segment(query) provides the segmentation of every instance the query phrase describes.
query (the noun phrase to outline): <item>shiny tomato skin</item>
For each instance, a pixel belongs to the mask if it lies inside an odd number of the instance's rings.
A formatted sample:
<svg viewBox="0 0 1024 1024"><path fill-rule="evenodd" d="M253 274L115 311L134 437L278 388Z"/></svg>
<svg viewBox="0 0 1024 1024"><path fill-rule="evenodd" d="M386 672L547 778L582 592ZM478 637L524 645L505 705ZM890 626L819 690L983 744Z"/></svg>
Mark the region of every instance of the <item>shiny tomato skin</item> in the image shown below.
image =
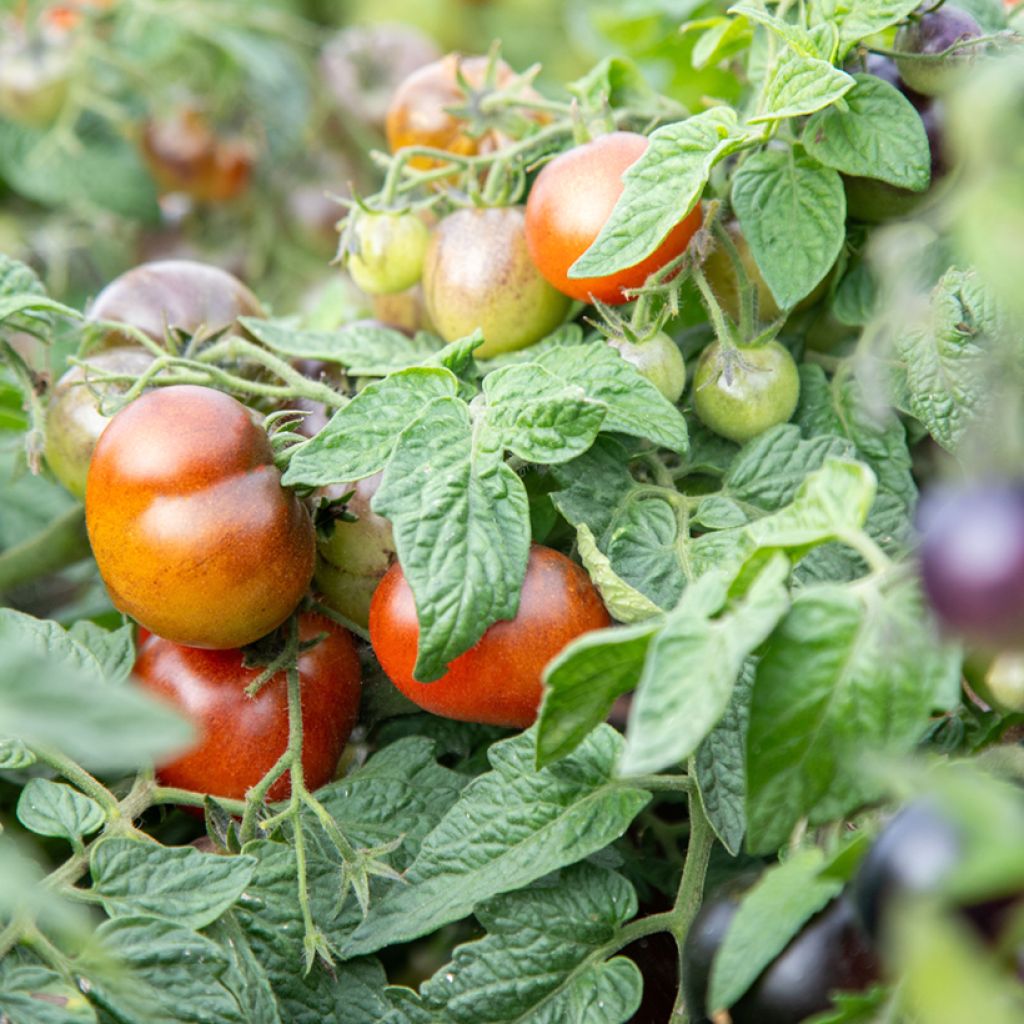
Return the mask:
<svg viewBox="0 0 1024 1024"><path fill-rule="evenodd" d="M144 689L167 700L195 724L198 745L157 769L161 784L229 799L241 799L267 772L286 749L289 731L286 674L280 671L251 699L244 691L262 670L243 666L243 652L237 649L214 651L186 647L152 635L141 646L134 673ZM305 782L312 790L330 782L357 716L360 693L360 662L350 633L320 615L304 614L300 621L300 636L304 641L326 633L322 641L299 658L303 729L303 766ZM267 797L272 801L288 798L291 788L287 774L272 784Z"/></svg>
<svg viewBox="0 0 1024 1024"><path fill-rule="evenodd" d="M614 306L629 301L623 290L641 287L649 276L683 252L703 221L699 204L673 228L655 252L633 266L612 275L589 278L569 278L568 269L587 250L603 228L623 190L622 174L647 150L647 137L631 132L613 132L561 154L543 168L532 187L526 207L526 236L530 254L543 276L558 290L580 301L589 302L591 297Z"/></svg>
<svg viewBox="0 0 1024 1024"><path fill-rule="evenodd" d="M230 326L241 316L265 317L265 311L256 296L237 278L219 267L191 260L174 259L149 262L131 269L109 283L94 300L88 311L89 319L117 321L135 327L156 341L163 341L169 329L177 329L192 335L197 332L213 333ZM107 346L136 343L128 336L112 332L104 339Z"/></svg>
<svg viewBox="0 0 1024 1024"><path fill-rule="evenodd" d="M117 413L99 439L89 469L86 492L86 521L93 553L114 605L160 637L195 647L226 649L249 644L279 626L301 601L313 575L316 541L309 512L292 493L283 489L267 437L246 408L229 396L208 388L180 385L148 392Z"/></svg>
<svg viewBox="0 0 1024 1024"><path fill-rule="evenodd" d="M413 678L419 631L412 592L398 562L385 574L371 601L369 623L371 642L384 671L400 691L428 712L458 720L525 729L535 721L542 694L542 673L547 663L575 638L587 632L611 625L611 620L597 591L584 570L560 553L538 545L531 546L519 610L514 619L497 622L489 628L475 646L449 664L447 673L436 681L422 684Z"/></svg>

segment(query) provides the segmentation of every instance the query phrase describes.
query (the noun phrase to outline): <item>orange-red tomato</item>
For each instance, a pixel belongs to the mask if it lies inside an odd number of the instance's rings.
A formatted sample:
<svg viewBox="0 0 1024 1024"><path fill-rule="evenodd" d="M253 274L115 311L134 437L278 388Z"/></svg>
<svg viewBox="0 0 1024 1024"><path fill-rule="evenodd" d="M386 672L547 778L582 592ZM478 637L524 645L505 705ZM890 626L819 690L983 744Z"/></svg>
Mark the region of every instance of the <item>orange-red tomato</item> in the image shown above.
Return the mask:
<svg viewBox="0 0 1024 1024"><path fill-rule="evenodd" d="M85 503L88 534L98 566L115 606L157 635L193 647L228 649L251 643L280 625L298 604L311 582L315 560L315 536L310 514L294 494L282 488L267 435L244 406L231 397L208 388L180 385L148 392L117 413L99 438L88 472Z"/></svg>
<svg viewBox="0 0 1024 1024"><path fill-rule="evenodd" d="M441 149L458 155L467 156L496 151L508 140L503 133L493 130L476 137L468 133L466 122L449 112L449 108L465 107L469 99L456 78L460 68L463 77L474 89L483 87L489 59L481 56L465 57L452 53L415 71L404 80L393 96L386 118L386 132L389 149L393 153L406 146L421 146ZM496 66L496 88L506 87L517 74L502 60ZM429 170L440 162L418 155L409 161L411 167ZM524 95L537 96L531 90Z"/></svg>
<svg viewBox="0 0 1024 1024"><path fill-rule="evenodd" d="M532 545L518 611L514 619L493 624L474 647L450 663L446 674L435 682L421 683L412 678L420 632L412 592L398 562L385 574L374 595L370 609L370 638L383 670L400 691L424 709L438 715L464 721L523 728L535 721L542 694L542 674L546 664L577 636L612 624L609 615L585 571L565 556L549 548Z"/></svg>
<svg viewBox="0 0 1024 1024"><path fill-rule="evenodd" d="M658 248L644 260L612 275L587 278L569 278L568 269L588 249L603 228L623 190L623 173L642 155L648 144L646 137L630 132L613 132L561 154L542 169L531 190L526 209L526 237L532 259L548 282L567 295L587 303L593 298L609 304L621 304L629 301L623 290L641 287L649 276L682 253L702 222L699 204L673 228Z"/></svg>
<svg viewBox="0 0 1024 1024"><path fill-rule="evenodd" d="M162 341L170 328L193 334L201 331L211 334L233 325L239 316L264 317L265 312L257 297L233 275L215 266L191 260L171 259L145 263L126 272L109 283L95 299L88 311L89 319L117 321L137 328L156 341ZM105 339L107 346L136 343L129 336L111 332Z"/></svg>
<svg viewBox="0 0 1024 1024"><path fill-rule="evenodd" d="M280 671L251 699L244 690L262 670L244 667L241 650L207 651L179 645L152 635L141 646L134 673L145 689L166 699L194 723L198 735L195 747L157 768L161 784L238 800L270 770L286 749L289 731L286 673ZM302 763L306 785L313 790L330 781L357 717L360 692L360 664L351 634L320 615L304 614L300 621L300 636L304 641L326 633L322 641L299 658L303 734ZM288 798L292 786L287 773L274 783L267 794L270 801Z"/></svg>

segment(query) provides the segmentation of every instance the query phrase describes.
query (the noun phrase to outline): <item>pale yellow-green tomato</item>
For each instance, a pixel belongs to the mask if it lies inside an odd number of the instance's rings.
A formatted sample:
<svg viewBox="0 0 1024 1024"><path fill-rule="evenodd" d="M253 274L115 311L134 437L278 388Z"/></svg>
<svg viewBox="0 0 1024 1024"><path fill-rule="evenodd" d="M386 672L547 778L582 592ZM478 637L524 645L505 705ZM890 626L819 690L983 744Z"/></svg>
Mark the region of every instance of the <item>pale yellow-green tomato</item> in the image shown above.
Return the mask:
<svg viewBox="0 0 1024 1024"><path fill-rule="evenodd" d="M686 377L685 361L679 348L668 334L659 331L640 342L633 342L621 337L608 339L608 344L615 349L660 391L662 395L674 404L679 401L685 387Z"/></svg>
<svg viewBox="0 0 1024 1024"><path fill-rule="evenodd" d="M366 213L361 211L355 215L358 219L353 228L354 248L348 255L346 267L356 285L369 294L393 294L411 287L419 281L423 271L424 259L430 239L429 227L413 213Z"/></svg>

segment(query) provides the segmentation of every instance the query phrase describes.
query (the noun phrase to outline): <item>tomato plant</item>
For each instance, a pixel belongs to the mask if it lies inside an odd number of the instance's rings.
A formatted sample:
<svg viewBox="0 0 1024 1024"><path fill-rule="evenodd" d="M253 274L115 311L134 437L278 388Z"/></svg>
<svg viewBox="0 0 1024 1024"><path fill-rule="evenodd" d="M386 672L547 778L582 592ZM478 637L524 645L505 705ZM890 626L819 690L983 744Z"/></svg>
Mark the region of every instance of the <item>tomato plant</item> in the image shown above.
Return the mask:
<svg viewBox="0 0 1024 1024"><path fill-rule="evenodd" d="M182 385L144 394L119 412L100 436L88 471L86 513L92 549L114 604L159 636L194 647L233 648L254 641L279 626L294 609L312 580L315 546L310 515L295 497L282 489L266 435L243 405L212 389Z"/></svg>
<svg viewBox="0 0 1024 1024"><path fill-rule="evenodd" d="M253 697L245 689L260 676L259 668L245 668L241 650L197 650L152 635L143 643L133 672L144 689L180 709L196 726L198 737L196 745L172 760L158 765L158 777L163 785L239 800L262 779L286 750L289 735L287 689L283 671L272 677ZM299 658L298 669L302 692L302 764L306 785L316 790L332 779L356 718L360 692L360 666L354 643L347 632L321 616L307 614L300 617L300 638L305 641L323 638ZM290 795L290 779L282 776L267 791L267 800L283 800Z"/></svg>
<svg viewBox="0 0 1024 1024"><path fill-rule="evenodd" d="M459 720L523 728L534 722L541 697L541 678L545 665L574 638L611 622L598 594L583 571L558 552L533 545L515 618L492 625L476 646L450 663L444 676L435 682L421 683L413 676L419 628L413 596L398 563L390 568L378 586L370 606L370 633L374 650L390 680L409 698L430 712Z"/></svg>
<svg viewBox="0 0 1024 1024"><path fill-rule="evenodd" d="M776 341L757 348L727 348L716 342L705 349L694 373L693 400L695 410L702 421L716 433L738 443L747 441L775 425L788 421L795 410L799 394L799 379L795 362L787 350Z"/></svg>
<svg viewBox="0 0 1024 1024"><path fill-rule="evenodd" d="M454 341L481 329L485 342L476 351L484 359L528 347L547 335L562 322L568 310L568 300L544 280L528 254L523 209L515 207L457 211L445 219L436 227L426 255L423 274L424 296L430 319L445 340Z"/></svg>
<svg viewBox="0 0 1024 1024"><path fill-rule="evenodd" d="M648 276L682 253L701 223L701 212L698 206L670 230L656 250L641 261L617 273L597 278L570 277L570 268L597 238L622 193L622 176L648 148L645 136L626 132L614 132L563 153L544 167L530 192L526 210L526 238L532 258L547 281L562 292L585 303L593 298L612 305L627 302L626 290L642 287Z"/></svg>

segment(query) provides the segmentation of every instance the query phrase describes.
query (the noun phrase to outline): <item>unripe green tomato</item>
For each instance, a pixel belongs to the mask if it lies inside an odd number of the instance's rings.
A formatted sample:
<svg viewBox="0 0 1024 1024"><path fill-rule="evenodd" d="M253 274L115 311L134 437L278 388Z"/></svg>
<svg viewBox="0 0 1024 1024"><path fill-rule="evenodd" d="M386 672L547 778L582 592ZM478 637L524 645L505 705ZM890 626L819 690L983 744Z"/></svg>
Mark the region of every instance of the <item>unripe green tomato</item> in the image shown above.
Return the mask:
<svg viewBox="0 0 1024 1024"><path fill-rule="evenodd" d="M0 48L0 115L18 123L38 127L46 127L54 122L64 105L69 91L69 56L66 50L50 47L39 48L23 43L12 42Z"/></svg>
<svg viewBox="0 0 1024 1024"><path fill-rule="evenodd" d="M475 353L485 359L533 345L554 330L565 318L572 301L545 281L530 258L525 237L523 207L462 209L445 218L435 230L424 265L423 286L428 312L440 335L450 343L481 329L486 340Z"/></svg>
<svg viewBox="0 0 1024 1024"><path fill-rule="evenodd" d="M47 412L45 447L45 456L50 469L61 483L79 499L84 499L89 463L97 441L111 418L100 413L100 400L125 392L131 383L87 384L87 371L76 365L66 372L53 388ZM106 372L140 375L152 364L153 356L143 349L126 347L102 352L88 358L90 365Z"/></svg>
<svg viewBox="0 0 1024 1024"><path fill-rule="evenodd" d="M354 249L348 256L347 268L356 285L369 294L392 294L410 288L419 281L423 271L424 259L430 239L430 230L416 214L370 213L361 212L353 229Z"/></svg>
<svg viewBox="0 0 1024 1024"><path fill-rule="evenodd" d="M1004 713L1024 713L1024 652L1004 652L996 657L989 666L982 679L975 681L974 685L979 695L993 708Z"/></svg>
<svg viewBox="0 0 1024 1024"><path fill-rule="evenodd" d="M353 484L336 485L328 490L328 497L340 497L350 491L355 491L346 505L346 510L356 517L355 521L337 520L328 536L318 540L318 555L315 582L327 605L362 627L368 628L370 602L379 582L397 557L391 523L371 510L370 503L379 486L382 474L378 473Z"/></svg>
<svg viewBox="0 0 1024 1024"><path fill-rule="evenodd" d="M609 339L608 344L615 349L645 377L672 403L678 402L685 388L686 370L684 359L679 348L669 335L663 332L657 332L641 342L635 344L622 337Z"/></svg>
<svg viewBox="0 0 1024 1024"><path fill-rule="evenodd" d="M799 396L800 381L796 365L788 350L776 341L757 347L724 349L717 341L707 347L701 355L694 377L694 409L705 425L721 436L741 444L759 435L771 427L789 420L795 410Z"/></svg>

